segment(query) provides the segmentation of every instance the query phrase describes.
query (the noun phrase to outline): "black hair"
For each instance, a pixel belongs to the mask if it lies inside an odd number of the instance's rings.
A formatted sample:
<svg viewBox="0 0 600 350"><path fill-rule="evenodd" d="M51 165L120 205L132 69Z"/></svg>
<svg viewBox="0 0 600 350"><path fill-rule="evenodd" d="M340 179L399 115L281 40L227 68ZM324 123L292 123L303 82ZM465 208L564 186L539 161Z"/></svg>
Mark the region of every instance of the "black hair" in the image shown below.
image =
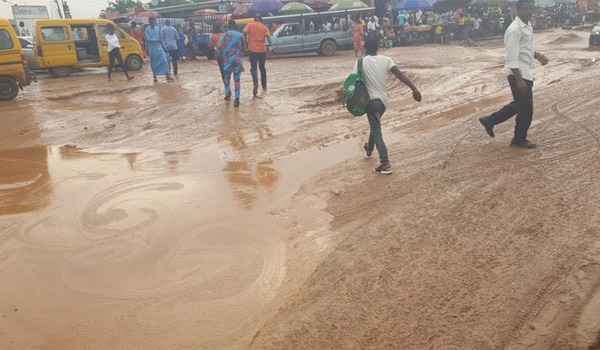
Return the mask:
<svg viewBox="0 0 600 350"><path fill-rule="evenodd" d="M365 41L364 48L368 53L377 53L379 46L379 44L377 40L373 39L368 39Z"/></svg>
<svg viewBox="0 0 600 350"><path fill-rule="evenodd" d="M237 25L235 21L236 20L230 19L228 23L228 29L232 30L236 30L237 29Z"/></svg>
<svg viewBox="0 0 600 350"><path fill-rule="evenodd" d="M535 1L533 0L518 0L516 6L517 10L521 9L525 3L531 3L535 5Z"/></svg>

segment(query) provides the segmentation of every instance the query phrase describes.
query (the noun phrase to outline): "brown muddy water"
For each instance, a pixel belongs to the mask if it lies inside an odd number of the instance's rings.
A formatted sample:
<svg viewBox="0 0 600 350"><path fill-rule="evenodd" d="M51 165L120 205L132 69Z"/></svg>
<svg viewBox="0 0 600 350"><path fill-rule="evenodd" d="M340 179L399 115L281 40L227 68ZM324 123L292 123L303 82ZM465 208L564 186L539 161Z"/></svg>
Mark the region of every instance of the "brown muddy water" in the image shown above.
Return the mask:
<svg viewBox="0 0 600 350"><path fill-rule="evenodd" d="M485 41L479 46L425 46L384 50L419 87L424 101L416 104L405 86L390 79L390 102L384 118L384 133L396 173L389 178L372 174L376 162L362 160L361 147L368 133L367 119L350 117L334 96L354 64L353 52L343 51L331 57L304 56L275 58L268 61L269 90L252 99L249 64L243 74L241 107L224 102L216 62L201 60L182 63L177 81L153 83L147 66L130 83L117 74L110 83L97 69L61 79L43 77L13 101L0 104L0 293L0 349L372 349L395 348L411 349L580 348L594 341L600 328L597 287L600 282L598 193L598 139L598 67L599 53L586 50L587 33L556 30L536 34L536 47L552 60L547 67L536 66L536 116L531 130L542 146L528 155L508 148L513 122L498 127L495 140L487 138L476 121L511 99L503 71L503 51L500 40ZM544 199L546 208L512 193ZM518 234L511 242L505 238L522 231L531 233L531 241ZM554 192L559 184L568 184L569 192Z"/></svg>

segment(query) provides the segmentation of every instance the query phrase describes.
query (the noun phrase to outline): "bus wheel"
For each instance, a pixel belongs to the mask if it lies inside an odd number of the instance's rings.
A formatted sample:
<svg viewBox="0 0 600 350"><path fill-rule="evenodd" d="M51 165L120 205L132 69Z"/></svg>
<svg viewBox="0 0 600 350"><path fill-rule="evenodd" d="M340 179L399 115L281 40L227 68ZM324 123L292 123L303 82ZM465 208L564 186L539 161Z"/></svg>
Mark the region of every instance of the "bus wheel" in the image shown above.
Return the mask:
<svg viewBox="0 0 600 350"><path fill-rule="evenodd" d="M336 52L337 48L337 46L335 42L331 40L326 40L321 43L320 48L319 50L322 55L327 56L332 55Z"/></svg>
<svg viewBox="0 0 600 350"><path fill-rule="evenodd" d="M142 58L137 55L131 55L127 57L126 64L127 68L132 71L141 69L143 64L143 62Z"/></svg>
<svg viewBox="0 0 600 350"><path fill-rule="evenodd" d="M0 100L9 100L13 99L18 95L19 89L17 82L14 79L6 77L0 77Z"/></svg>
<svg viewBox="0 0 600 350"><path fill-rule="evenodd" d="M69 76L72 72L71 68L69 67L55 67L49 69L49 73L54 76L59 77L64 77Z"/></svg>

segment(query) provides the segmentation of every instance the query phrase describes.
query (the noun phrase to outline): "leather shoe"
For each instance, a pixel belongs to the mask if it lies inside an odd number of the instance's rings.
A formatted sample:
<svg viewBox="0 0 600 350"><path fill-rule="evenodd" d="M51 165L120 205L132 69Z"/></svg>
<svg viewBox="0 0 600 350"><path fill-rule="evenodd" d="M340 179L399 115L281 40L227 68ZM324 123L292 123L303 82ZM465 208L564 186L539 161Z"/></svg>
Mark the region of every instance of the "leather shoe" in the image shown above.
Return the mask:
<svg viewBox="0 0 600 350"><path fill-rule="evenodd" d="M511 146L523 148L528 148L528 149L537 147L536 146L536 144L529 141L525 139L513 139L511 142Z"/></svg>
<svg viewBox="0 0 600 350"><path fill-rule="evenodd" d="M489 124L486 117L481 117L480 119L479 117L479 122L484 126L485 130L489 136L493 138L495 136L493 130L494 125Z"/></svg>

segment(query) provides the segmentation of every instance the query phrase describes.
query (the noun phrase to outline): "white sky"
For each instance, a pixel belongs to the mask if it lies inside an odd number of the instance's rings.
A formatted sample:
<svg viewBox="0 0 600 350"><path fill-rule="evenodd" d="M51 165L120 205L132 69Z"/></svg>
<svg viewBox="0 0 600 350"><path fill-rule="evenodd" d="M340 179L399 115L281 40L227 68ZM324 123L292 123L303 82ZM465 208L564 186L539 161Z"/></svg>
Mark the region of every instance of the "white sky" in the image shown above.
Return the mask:
<svg viewBox="0 0 600 350"><path fill-rule="evenodd" d="M108 0L67 0L73 18L98 18L101 10L105 9L108 5ZM4 2L4 0L0 0L0 17L12 19L13 17L11 8L11 4L24 5L33 5L46 6L50 14L58 18L58 14L54 0L8 0L8 2ZM63 0L59 0L60 3Z"/></svg>

